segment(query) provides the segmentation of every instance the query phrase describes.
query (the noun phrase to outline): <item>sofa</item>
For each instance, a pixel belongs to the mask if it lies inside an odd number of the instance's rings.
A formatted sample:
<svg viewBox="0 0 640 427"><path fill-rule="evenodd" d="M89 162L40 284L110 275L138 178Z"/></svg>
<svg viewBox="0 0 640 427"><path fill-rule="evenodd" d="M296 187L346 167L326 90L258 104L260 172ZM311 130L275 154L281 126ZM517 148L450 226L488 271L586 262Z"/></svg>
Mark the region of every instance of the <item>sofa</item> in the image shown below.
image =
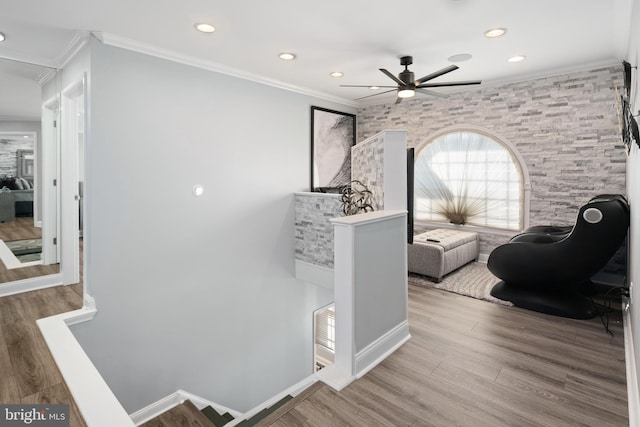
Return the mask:
<svg viewBox="0 0 640 427"><path fill-rule="evenodd" d="M23 178L8 176L0 177L0 189L5 190L10 190L13 195L15 212L15 216L20 217L29 217L33 216L33 205L34 195L33 184L30 180Z"/></svg>

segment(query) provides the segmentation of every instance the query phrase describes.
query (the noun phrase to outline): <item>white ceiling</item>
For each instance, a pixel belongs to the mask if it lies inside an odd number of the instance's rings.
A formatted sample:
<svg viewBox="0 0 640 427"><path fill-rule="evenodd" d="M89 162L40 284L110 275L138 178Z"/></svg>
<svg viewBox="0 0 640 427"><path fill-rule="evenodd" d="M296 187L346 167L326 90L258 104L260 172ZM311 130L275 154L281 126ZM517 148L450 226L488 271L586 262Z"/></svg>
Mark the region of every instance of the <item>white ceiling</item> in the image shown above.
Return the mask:
<svg viewBox="0 0 640 427"><path fill-rule="evenodd" d="M44 0L20 1L0 0L0 30L8 39L0 45L0 56L59 67L73 52L79 38L90 32L101 34L105 41L161 54L213 69L355 105L354 98L373 94L368 88L341 88L339 84L388 85L394 83L377 69L385 68L397 75L401 70L399 56L412 55L415 62L410 68L418 78L449 65L448 56L465 53L473 55L471 60L457 64L461 68L432 82L480 79L486 85L620 63L626 51L629 23L628 16L634 0L406 0L399 2L352 0L233 0L134 0ZM493 27L507 27L506 36L488 40L482 33ZM213 34L198 33L193 27L197 22L209 22L217 28ZM287 62L279 60L278 53L295 52L297 60ZM509 64L505 59L516 54L526 55L526 60ZM361 102L371 103L390 99L382 95ZM339 79L328 76L331 71L342 71L345 76Z"/></svg>

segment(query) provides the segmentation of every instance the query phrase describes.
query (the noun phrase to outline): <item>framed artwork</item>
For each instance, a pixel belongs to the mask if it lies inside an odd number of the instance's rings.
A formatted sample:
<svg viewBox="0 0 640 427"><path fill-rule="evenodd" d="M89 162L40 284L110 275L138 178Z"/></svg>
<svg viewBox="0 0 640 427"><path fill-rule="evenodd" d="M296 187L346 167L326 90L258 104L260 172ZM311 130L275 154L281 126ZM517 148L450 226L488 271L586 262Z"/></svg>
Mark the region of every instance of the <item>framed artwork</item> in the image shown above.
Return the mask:
<svg viewBox="0 0 640 427"><path fill-rule="evenodd" d="M17 161L17 176L23 178L30 179L34 179L34 150L29 150L22 149L16 151Z"/></svg>
<svg viewBox="0 0 640 427"><path fill-rule="evenodd" d="M330 192L338 192L343 186L348 186L351 180L351 147L355 145L356 131L356 115L312 106L311 111L311 191Z"/></svg>

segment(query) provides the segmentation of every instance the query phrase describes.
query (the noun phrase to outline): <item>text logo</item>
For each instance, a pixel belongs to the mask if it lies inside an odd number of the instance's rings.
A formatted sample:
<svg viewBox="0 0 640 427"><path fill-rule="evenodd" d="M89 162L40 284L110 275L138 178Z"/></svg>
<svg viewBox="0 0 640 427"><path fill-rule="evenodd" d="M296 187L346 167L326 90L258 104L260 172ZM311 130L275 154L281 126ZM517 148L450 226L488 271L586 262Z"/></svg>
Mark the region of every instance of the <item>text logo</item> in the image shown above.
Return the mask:
<svg viewBox="0 0 640 427"><path fill-rule="evenodd" d="M69 427L69 405L0 405L0 427L26 426L47 427Z"/></svg>

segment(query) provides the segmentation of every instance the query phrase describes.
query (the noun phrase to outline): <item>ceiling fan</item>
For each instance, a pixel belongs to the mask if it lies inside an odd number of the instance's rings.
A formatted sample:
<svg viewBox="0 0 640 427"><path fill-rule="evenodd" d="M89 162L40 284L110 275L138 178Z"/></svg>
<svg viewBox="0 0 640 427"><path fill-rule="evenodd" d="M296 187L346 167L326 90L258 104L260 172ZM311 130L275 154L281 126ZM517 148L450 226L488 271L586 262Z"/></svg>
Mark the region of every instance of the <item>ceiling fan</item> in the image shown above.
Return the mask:
<svg viewBox="0 0 640 427"><path fill-rule="evenodd" d="M341 87L356 87L379 88L394 88L389 90L358 98L356 100L363 99L395 91L399 92L396 104L402 101L403 98L413 97L416 91L423 93L440 97L446 97L446 95L429 90L429 88L453 86L476 85L482 82L478 80L436 83L426 83L429 81L443 75L458 69L459 67L455 65L449 66L416 80L414 74L407 67L413 63L413 56L404 56L400 58L400 64L406 68L397 77L385 69L380 68L380 71L393 80L398 85L394 86L360 85L341 85Z"/></svg>

